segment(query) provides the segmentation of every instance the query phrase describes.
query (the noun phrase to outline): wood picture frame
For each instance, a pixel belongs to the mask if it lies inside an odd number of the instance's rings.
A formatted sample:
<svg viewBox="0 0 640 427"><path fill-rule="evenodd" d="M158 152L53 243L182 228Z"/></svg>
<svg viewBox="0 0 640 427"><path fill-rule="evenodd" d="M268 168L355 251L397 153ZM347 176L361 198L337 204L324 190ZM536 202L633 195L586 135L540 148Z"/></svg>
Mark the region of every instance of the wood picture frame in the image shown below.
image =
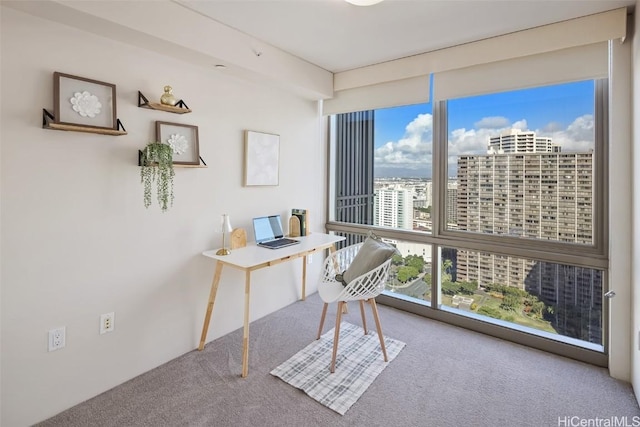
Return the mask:
<svg viewBox="0 0 640 427"><path fill-rule="evenodd" d="M178 165L200 165L198 126L192 125L160 121L156 121L156 141L172 146L173 150L173 164Z"/></svg>
<svg viewBox="0 0 640 427"><path fill-rule="evenodd" d="M244 166L244 186L275 186L279 185L279 145L280 139L279 135L246 130L245 135Z"/></svg>
<svg viewBox="0 0 640 427"><path fill-rule="evenodd" d="M100 81L54 71L54 124L78 126L99 129L118 130L116 85Z"/></svg>

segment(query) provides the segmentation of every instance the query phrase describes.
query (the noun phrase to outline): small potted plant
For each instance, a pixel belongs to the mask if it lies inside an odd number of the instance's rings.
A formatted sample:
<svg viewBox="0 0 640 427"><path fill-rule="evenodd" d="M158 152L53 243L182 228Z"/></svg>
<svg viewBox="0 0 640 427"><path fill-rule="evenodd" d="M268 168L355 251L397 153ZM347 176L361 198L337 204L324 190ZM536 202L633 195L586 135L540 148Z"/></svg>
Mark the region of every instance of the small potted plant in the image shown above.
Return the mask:
<svg viewBox="0 0 640 427"><path fill-rule="evenodd" d="M152 204L152 184L156 183L156 191L158 204L163 212L167 210L169 206L173 204L174 197L173 190L173 180L175 173L173 167L173 150L171 146L158 142L151 142L140 152L141 182L144 186L144 204L147 209Z"/></svg>

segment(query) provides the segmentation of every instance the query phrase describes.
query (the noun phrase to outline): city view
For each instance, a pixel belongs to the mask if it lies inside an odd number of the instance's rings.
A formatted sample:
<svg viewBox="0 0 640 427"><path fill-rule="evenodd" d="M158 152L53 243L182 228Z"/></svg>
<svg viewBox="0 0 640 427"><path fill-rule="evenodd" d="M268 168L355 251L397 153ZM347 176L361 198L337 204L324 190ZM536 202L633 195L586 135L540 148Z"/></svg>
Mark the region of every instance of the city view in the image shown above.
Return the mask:
<svg viewBox="0 0 640 427"><path fill-rule="evenodd" d="M449 104L449 138L446 195L446 229L590 246L593 242L594 164L593 82L568 85L563 112L548 104L548 93L533 95L531 90L521 91L509 100L503 95L502 115L470 116L472 128L458 127L467 110L478 111L477 104L495 105L494 99L480 97ZM602 271L490 253L442 247L441 252L441 305L596 344L602 344ZM432 136L432 115L410 106L407 112L375 110L375 128L373 225L427 232L432 230L431 210L434 206L431 173ZM388 292L431 302L431 245L393 241L403 256L394 257L392 272L387 288ZM394 135L387 128L403 114L408 121L402 133ZM506 119L514 111L524 115L517 120ZM493 113L482 108L482 114ZM539 113L546 110L546 119Z"/></svg>

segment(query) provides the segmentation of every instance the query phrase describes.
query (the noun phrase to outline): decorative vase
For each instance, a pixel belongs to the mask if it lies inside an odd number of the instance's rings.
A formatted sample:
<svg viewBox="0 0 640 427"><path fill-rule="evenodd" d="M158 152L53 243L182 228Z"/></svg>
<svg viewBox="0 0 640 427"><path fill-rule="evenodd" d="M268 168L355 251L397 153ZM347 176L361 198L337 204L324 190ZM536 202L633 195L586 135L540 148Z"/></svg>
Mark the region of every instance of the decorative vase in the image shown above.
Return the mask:
<svg viewBox="0 0 640 427"><path fill-rule="evenodd" d="M172 93L172 87L168 85L164 87L164 92L160 99L161 104L173 106L175 106L175 105L177 101Z"/></svg>

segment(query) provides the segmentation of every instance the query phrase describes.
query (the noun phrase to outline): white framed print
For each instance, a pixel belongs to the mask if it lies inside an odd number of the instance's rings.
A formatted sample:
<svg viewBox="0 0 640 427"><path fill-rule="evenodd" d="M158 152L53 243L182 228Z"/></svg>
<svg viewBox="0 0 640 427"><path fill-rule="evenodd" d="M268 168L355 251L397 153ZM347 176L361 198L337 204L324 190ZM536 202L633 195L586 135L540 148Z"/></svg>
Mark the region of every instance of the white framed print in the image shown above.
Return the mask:
<svg viewBox="0 0 640 427"><path fill-rule="evenodd" d="M246 130L245 133L244 169L244 186L275 186L279 185L279 135Z"/></svg>
<svg viewBox="0 0 640 427"><path fill-rule="evenodd" d="M116 86L113 84L54 71L54 123L58 124L82 126L100 129L118 130L116 106Z"/></svg>
<svg viewBox="0 0 640 427"><path fill-rule="evenodd" d="M161 143L170 145L173 151L173 164L178 165L200 165L198 126L170 122L156 121L156 140Z"/></svg>

